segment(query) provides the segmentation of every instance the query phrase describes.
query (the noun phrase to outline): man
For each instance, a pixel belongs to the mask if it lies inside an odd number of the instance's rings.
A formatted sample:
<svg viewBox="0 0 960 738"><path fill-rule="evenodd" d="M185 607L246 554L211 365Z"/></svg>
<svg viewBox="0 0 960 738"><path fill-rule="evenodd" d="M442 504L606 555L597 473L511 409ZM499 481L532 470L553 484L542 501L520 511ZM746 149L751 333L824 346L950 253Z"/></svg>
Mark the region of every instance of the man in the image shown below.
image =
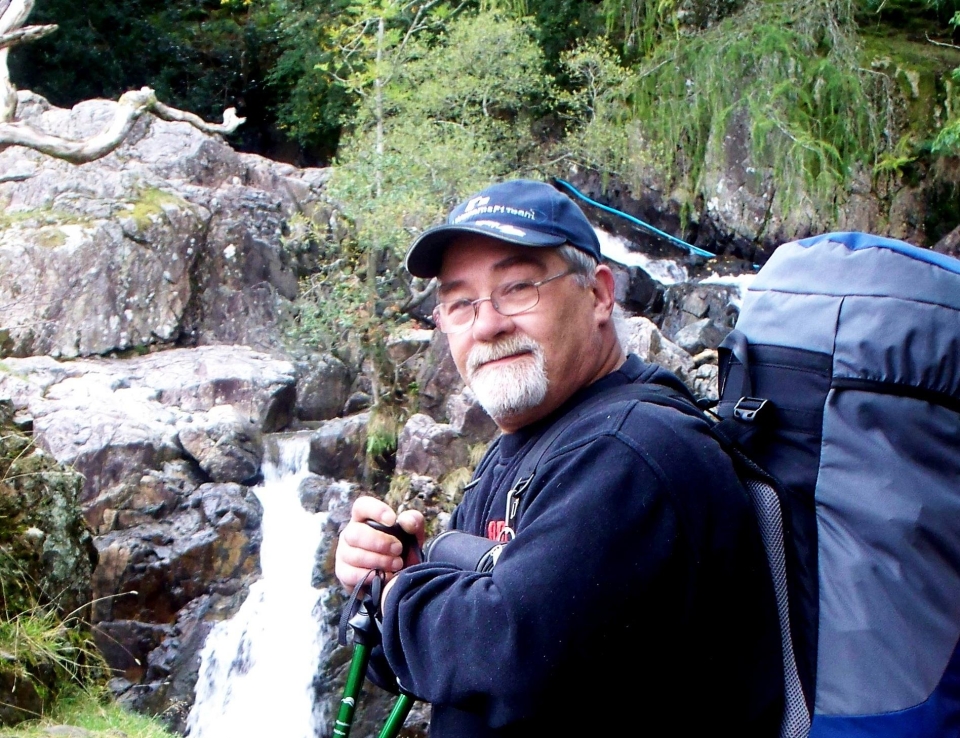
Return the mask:
<svg viewBox="0 0 960 738"><path fill-rule="evenodd" d="M437 326L447 337L458 371L503 432L494 455L451 518L453 528L492 539L508 540L493 571L481 574L445 564L402 561L399 541L364 524L369 520L400 525L423 540L423 517L410 510L399 515L375 498L359 498L337 548L337 575L350 588L375 568L392 575L383 595L383 656L402 688L433 704L431 736L567 735L583 730L602 737L629 725L633 734L652 736L699 736L725 729L738 736L777 736L783 691L778 622L763 551L750 504L730 464L701 419L661 405L626 399L588 407L548 448L515 518L508 521L507 494L524 456L551 424L606 389L633 381L683 389L678 379L663 369L624 355L613 325L614 277L601 263L598 238L577 205L547 184L522 180L493 185L453 210L445 224L422 233L407 254L407 269L417 277L438 277Z"/></svg>

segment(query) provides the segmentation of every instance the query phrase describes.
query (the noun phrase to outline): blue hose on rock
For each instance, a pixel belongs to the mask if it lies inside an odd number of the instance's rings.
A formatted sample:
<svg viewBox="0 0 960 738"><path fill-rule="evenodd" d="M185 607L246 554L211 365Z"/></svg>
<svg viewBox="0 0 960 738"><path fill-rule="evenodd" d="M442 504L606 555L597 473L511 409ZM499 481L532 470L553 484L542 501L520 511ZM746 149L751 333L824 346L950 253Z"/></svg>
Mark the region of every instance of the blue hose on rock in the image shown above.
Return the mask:
<svg viewBox="0 0 960 738"><path fill-rule="evenodd" d="M623 218L652 234L660 237L687 250L691 253L706 258L715 258L715 254L690 244L659 229L635 217L616 209L602 204L586 196L577 190L573 185L559 178L553 180L578 198L595 207Z"/></svg>

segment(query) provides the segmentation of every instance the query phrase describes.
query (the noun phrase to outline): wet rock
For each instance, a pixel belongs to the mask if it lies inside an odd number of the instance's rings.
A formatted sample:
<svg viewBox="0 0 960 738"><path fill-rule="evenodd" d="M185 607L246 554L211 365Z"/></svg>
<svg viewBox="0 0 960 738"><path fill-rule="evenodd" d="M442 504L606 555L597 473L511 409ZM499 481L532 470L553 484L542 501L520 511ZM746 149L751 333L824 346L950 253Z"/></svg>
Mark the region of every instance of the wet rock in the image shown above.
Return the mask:
<svg viewBox="0 0 960 738"><path fill-rule="evenodd" d="M663 306L664 292L664 287L639 266L625 266L611 262L607 262L613 271L615 278L615 298L618 305L631 313L649 316L659 313Z"/></svg>
<svg viewBox="0 0 960 738"><path fill-rule="evenodd" d="M444 413L444 404L448 395L461 391L463 383L449 350L447 338L437 330L424 357L423 364L417 379L419 391L418 398L418 407L420 411L442 421L447 419Z"/></svg>
<svg viewBox="0 0 960 738"><path fill-rule="evenodd" d="M237 154L221 138L203 133L186 124L144 116L118 150L101 159L79 167L17 146L0 152L0 171L28 171L34 175L23 181L0 183L0 207L18 218L0 234L0 328L6 331L0 347L2 355L86 356L166 344L240 343L263 348L279 346L280 332L276 329L297 289L297 275L311 269L308 255L286 245L289 219L296 214L311 219L315 228L332 233L339 228L333 207L324 199L325 170L301 170L248 154ZM20 117L31 126L80 139L102 130L115 113L116 102L101 100L84 101L71 110L58 109L32 93L20 92Z"/></svg>
<svg viewBox="0 0 960 738"><path fill-rule="evenodd" d="M351 415L356 414L368 409L372 406L372 399L371 394L361 391L351 393L348 398L343 411L345 415Z"/></svg>
<svg viewBox="0 0 960 738"><path fill-rule="evenodd" d="M102 599L94 606L93 621L125 620L161 624L174 622L180 609L201 595L235 588L246 577L259 571L260 524L262 509L255 495L248 488L234 484L204 484L194 491L174 514L161 521L127 530L111 531L97 539L100 561L93 578L94 596Z"/></svg>
<svg viewBox="0 0 960 738"><path fill-rule="evenodd" d="M342 413L347 402L353 379L351 372L343 362L329 354L312 354L305 360L297 362L298 381L297 392L296 417L301 420L312 421L325 420L336 417Z"/></svg>
<svg viewBox="0 0 960 738"><path fill-rule="evenodd" d="M119 695L120 703L131 709L158 716L172 731L185 733L187 717L193 702L200 664L200 654L210 630L219 622L233 616L246 598L247 590L243 587L229 594L212 593L200 596L184 607L158 647L150 652L147 659L147 670L142 684L135 684Z"/></svg>
<svg viewBox="0 0 960 738"><path fill-rule="evenodd" d="M685 283L670 286L666 291L664 311L660 328L667 337L679 344L677 337L684 328L707 319L713 324L709 327L701 322L701 328L691 329L683 339L694 349L691 353L697 353L704 348L716 348L720 341L733 327L739 312L736 306L739 295L737 288L728 285L710 284ZM702 347L697 347L696 337L698 332L703 334Z"/></svg>
<svg viewBox="0 0 960 738"><path fill-rule="evenodd" d="M706 349L716 349L728 332L721 329L709 318L704 318L698 321L689 324L680 329L674 337L674 341L678 346L691 355L698 354Z"/></svg>
<svg viewBox="0 0 960 738"><path fill-rule="evenodd" d="M444 407L444 414L449 420L450 426L469 443L487 443L497 434L498 428L493 420L481 406L470 388L464 387L460 392L452 394L448 397Z"/></svg>
<svg viewBox="0 0 960 738"><path fill-rule="evenodd" d="M467 466L469 459L467 445L461 435L451 425L438 423L425 414L415 414L405 424L399 436L396 463L396 472L403 474L415 474L432 477L437 480L453 470Z"/></svg>
<svg viewBox="0 0 960 738"><path fill-rule="evenodd" d="M184 449L214 482L247 482L257 475L263 456L262 438L258 426L253 419L244 416L231 405L219 405L204 413L195 413L190 423L179 430L178 437Z"/></svg>
<svg viewBox="0 0 960 738"><path fill-rule="evenodd" d="M421 329L406 329L391 337L387 342L387 354L393 363L398 385L405 388L415 382L422 368L425 358L433 339L434 331Z"/></svg>
<svg viewBox="0 0 960 738"><path fill-rule="evenodd" d="M122 674L127 687L141 680L146 672L148 661L148 655L174 633L171 625L150 623L128 620L117 620L110 622L100 622L94 628L94 638L98 649L115 674Z"/></svg>
<svg viewBox="0 0 960 738"><path fill-rule="evenodd" d="M37 442L62 463L71 464L85 476L83 502L96 507L98 496L120 485L137 484L146 470L157 470L185 455L178 439L179 430L193 425L193 413L205 413L220 405L230 405L264 431L273 431L290 421L296 392L293 365L243 347L218 346L166 351L130 359L86 359L65 363L45 357L6 360L7 373L0 374L0 396L10 396L18 410L32 416Z"/></svg>
<svg viewBox="0 0 960 738"><path fill-rule="evenodd" d="M627 336L623 346L628 353L635 353L645 361L658 364L677 374L681 379L690 384L696 368L692 356L665 337L651 320L641 317L636 317L625 320L625 329Z"/></svg>
<svg viewBox="0 0 960 738"><path fill-rule="evenodd" d="M44 707L43 702L37 689L32 682L25 680L12 670L3 669L3 660L12 658L6 654L0 654L0 726L11 726L36 717L43 714Z"/></svg>
<svg viewBox="0 0 960 738"><path fill-rule="evenodd" d="M696 397L712 401L719 401L718 376L718 367L715 363L698 365L689 380L690 388Z"/></svg>
<svg viewBox="0 0 960 738"><path fill-rule="evenodd" d="M367 428L370 418L370 413L362 413L357 415L325 421L311 437L310 447L309 470L314 473L339 479L361 478L365 462L367 435Z"/></svg>
<svg viewBox="0 0 960 738"><path fill-rule="evenodd" d="M358 485L342 480L336 480L318 475L311 474L301 480L298 490L298 497L303 508L309 512L314 513L330 511L341 507L356 496Z"/></svg>

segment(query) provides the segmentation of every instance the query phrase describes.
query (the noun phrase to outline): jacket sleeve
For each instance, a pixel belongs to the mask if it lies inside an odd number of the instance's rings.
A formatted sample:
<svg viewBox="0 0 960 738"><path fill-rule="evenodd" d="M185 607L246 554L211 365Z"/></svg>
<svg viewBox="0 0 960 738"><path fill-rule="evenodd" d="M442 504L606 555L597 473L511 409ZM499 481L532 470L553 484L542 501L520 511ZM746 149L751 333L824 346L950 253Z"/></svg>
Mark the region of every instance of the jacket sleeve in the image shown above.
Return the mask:
<svg viewBox="0 0 960 738"><path fill-rule="evenodd" d="M638 627L669 618L680 595L673 591L686 553L680 541L682 533L662 468L630 438L616 433L566 444L544 461L528 493L534 497L521 516L516 538L507 545L495 569L489 575L463 571L447 565L421 564L401 573L387 600L383 624L384 653L403 686L422 699L480 712L493 728L530 716L549 695L554 678L570 663L590 665L593 634L614 630L626 619Z"/></svg>

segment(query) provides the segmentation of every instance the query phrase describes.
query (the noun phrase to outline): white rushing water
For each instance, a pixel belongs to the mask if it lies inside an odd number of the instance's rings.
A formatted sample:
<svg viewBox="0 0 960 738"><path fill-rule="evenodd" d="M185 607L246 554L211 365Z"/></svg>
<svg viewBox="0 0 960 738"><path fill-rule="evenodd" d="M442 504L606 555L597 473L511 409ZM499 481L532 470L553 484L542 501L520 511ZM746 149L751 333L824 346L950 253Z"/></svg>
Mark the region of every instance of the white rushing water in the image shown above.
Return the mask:
<svg viewBox="0 0 960 738"><path fill-rule="evenodd" d="M656 259L639 252L631 251L625 240L600 228L593 228L598 238L603 256L626 266L638 266L653 278L662 284L669 285L687 281L689 277L686 269L675 260L671 259Z"/></svg>
<svg viewBox="0 0 960 738"><path fill-rule="evenodd" d="M263 506L261 557L262 578L251 586L248 597L234 617L213 627L203 647L195 704L188 717L187 733L190 738L316 738L327 720L315 696L312 685L318 670L322 643L321 617L318 612L319 591L310 586L315 554L321 541L325 513L311 514L304 510L298 498L298 484L308 473L309 438L303 435L278 439L278 460L263 460L264 483L253 490Z"/></svg>

